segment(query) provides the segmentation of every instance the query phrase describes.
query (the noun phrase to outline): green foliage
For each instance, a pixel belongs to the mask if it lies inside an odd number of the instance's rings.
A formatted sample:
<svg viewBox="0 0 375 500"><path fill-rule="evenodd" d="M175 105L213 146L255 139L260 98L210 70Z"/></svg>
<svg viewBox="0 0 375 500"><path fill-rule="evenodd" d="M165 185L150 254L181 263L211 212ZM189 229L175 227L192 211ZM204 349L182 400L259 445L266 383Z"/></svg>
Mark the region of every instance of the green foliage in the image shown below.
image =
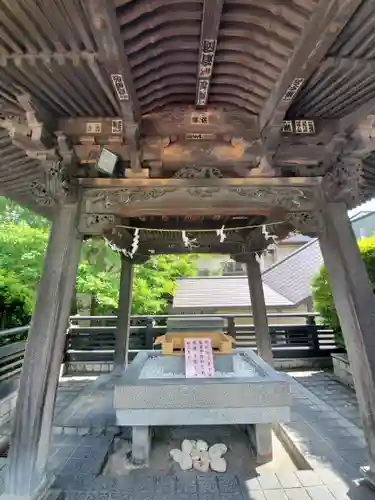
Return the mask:
<svg viewBox="0 0 375 500"><path fill-rule="evenodd" d="M29 290L24 286L10 273L4 270L0 269L0 323L1 329L22 326L28 323L32 312L33 302L33 297Z"/></svg>
<svg viewBox="0 0 375 500"><path fill-rule="evenodd" d="M22 207L16 203L4 197L0 197L0 224L6 222L12 222L16 223L20 221L26 222L30 226L41 228L49 228L50 224L49 220L32 212L29 209Z"/></svg>
<svg viewBox="0 0 375 500"><path fill-rule="evenodd" d="M47 229L30 226L25 221L20 221L16 223L12 222L2 222L0 229L0 269L11 271L23 285L32 291L35 291L39 281L43 263L43 259L48 237L48 233Z"/></svg>
<svg viewBox="0 0 375 500"><path fill-rule="evenodd" d="M35 294L42 270L44 255L48 240L49 221L39 216L35 216L29 211L0 197L0 270L10 270L24 291L30 295L31 305L35 299ZM165 312L174 290L176 278L194 274L196 257L192 255L182 256L172 256L166 255L151 259L143 265L135 266L134 276L132 313L137 314L153 314ZM91 312L99 315L117 309L120 269L120 258L116 253L109 249L104 240L94 238L84 241L76 284L76 292L94 296L95 309ZM4 281L0 274L0 282Z"/></svg>
<svg viewBox="0 0 375 500"><path fill-rule="evenodd" d="M195 255L184 255L180 256L168 255L161 255L155 258L152 258L144 264L135 267L132 310L133 314L161 314L167 312L167 307L174 293L177 278L185 276L191 276L195 274Z"/></svg>
<svg viewBox="0 0 375 500"><path fill-rule="evenodd" d="M323 266L318 274L314 278L312 284L312 291L315 310L321 315L324 323L335 331L337 340L344 347L344 342L337 313L334 304L330 285L326 268ZM375 236L372 236L362 239L359 243L360 252L365 264L374 291L375 293Z"/></svg>

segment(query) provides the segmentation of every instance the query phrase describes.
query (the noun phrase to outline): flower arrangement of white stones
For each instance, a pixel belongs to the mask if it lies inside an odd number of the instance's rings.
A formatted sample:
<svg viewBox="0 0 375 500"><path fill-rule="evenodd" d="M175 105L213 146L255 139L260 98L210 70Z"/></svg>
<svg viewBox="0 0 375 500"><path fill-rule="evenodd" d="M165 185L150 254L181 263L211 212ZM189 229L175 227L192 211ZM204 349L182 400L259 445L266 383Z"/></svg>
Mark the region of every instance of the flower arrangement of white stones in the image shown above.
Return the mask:
<svg viewBox="0 0 375 500"><path fill-rule="evenodd" d="M181 469L185 471L194 469L200 472L208 472L209 468L216 472L225 472L227 468L227 463L223 456L227 451L227 446L222 443L217 443L209 447L206 441L200 440L196 441L186 439L182 442L181 449L171 449L170 454L174 461L180 465Z"/></svg>

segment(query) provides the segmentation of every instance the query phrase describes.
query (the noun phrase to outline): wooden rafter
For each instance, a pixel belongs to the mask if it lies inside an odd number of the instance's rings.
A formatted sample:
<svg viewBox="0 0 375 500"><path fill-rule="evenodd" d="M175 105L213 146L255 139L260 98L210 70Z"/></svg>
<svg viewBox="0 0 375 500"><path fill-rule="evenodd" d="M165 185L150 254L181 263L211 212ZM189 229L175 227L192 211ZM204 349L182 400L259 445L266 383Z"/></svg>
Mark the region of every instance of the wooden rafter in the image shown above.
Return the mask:
<svg viewBox="0 0 375 500"><path fill-rule="evenodd" d="M117 21L114 8L111 3L105 0L88 0L87 5L95 38L109 75L118 101L122 119L123 133L131 151L131 166L134 171L139 171L141 167L140 153L138 147L138 139L140 119L140 109L131 73L131 68L125 53L119 27Z"/></svg>
<svg viewBox="0 0 375 500"><path fill-rule="evenodd" d="M272 150L276 148L280 133L280 126L287 110L300 89L316 68L317 64L321 61L342 29L361 3L361 0L320 0L307 26L304 31L304 35L297 47L286 68L260 113L260 126L268 144Z"/></svg>
<svg viewBox="0 0 375 500"><path fill-rule="evenodd" d="M198 69L197 75L196 98L196 105L200 107L207 105L208 95L213 68L216 50L221 16L224 0L205 0L204 2L201 29Z"/></svg>

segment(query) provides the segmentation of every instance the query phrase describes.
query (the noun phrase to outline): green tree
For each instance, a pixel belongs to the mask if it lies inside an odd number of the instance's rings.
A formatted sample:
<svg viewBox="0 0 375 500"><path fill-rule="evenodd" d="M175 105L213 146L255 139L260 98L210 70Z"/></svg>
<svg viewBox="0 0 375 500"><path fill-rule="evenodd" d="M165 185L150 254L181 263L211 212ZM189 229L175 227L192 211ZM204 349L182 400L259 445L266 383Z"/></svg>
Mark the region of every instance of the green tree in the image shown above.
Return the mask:
<svg viewBox="0 0 375 500"><path fill-rule="evenodd" d="M29 290L33 301L40 277L46 247L48 239L49 221L38 216L34 216L30 211L21 208L11 202L0 204L0 236L0 270L10 270L22 286ZM185 256L160 256L151 259L144 265L135 266L135 272L133 290L133 303L132 312L138 314L152 314L165 312L175 285L175 281L177 277L194 274L195 268L194 264L195 255ZM103 239L91 238L84 241L76 284L77 293L90 294L94 299L93 313L98 314L107 313L117 308L120 268L120 257L108 247Z"/></svg>
<svg viewBox="0 0 375 500"><path fill-rule="evenodd" d="M8 272L0 269L0 329L22 326L28 323L31 316L33 304L33 297L31 292L17 280L15 276Z"/></svg>
<svg viewBox="0 0 375 500"><path fill-rule="evenodd" d="M17 223L20 221L26 222L30 226L41 228L48 228L50 225L50 221L44 217L36 214L30 210L26 208L21 206L9 199L4 197L0 197L0 224L4 222L12 222Z"/></svg>
<svg viewBox="0 0 375 500"><path fill-rule="evenodd" d="M314 278L312 282L312 292L315 310L320 314L323 320L324 324L333 329L336 334L337 341L344 346L344 342L342 334L339 320L334 303L330 284L326 268L323 265L319 272ZM373 290L375 293L375 236L370 236L359 241L359 248L372 284Z"/></svg>
<svg viewBox="0 0 375 500"><path fill-rule="evenodd" d="M169 304L174 292L177 278L185 276L191 276L195 274L195 268L196 255L161 255L152 258L144 264L135 267L132 310L133 314L159 314L166 313Z"/></svg>

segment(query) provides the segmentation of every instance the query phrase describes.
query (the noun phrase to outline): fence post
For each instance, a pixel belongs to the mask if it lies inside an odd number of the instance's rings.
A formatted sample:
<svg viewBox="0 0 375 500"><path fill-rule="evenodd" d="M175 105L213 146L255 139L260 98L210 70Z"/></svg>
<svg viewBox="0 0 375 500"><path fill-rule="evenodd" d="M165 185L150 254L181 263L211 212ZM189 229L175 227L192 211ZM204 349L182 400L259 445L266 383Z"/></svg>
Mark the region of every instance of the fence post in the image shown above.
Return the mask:
<svg viewBox="0 0 375 500"><path fill-rule="evenodd" d="M315 317L313 316L307 316L306 319L306 325L316 325Z"/></svg>
<svg viewBox="0 0 375 500"><path fill-rule="evenodd" d="M153 319L151 318L147 318L146 322L145 341L145 345L146 349L151 350L153 349L154 345L154 338L153 323Z"/></svg>
<svg viewBox="0 0 375 500"><path fill-rule="evenodd" d="M70 345L71 334L72 322L69 320L68 328L66 334L65 338L65 342L63 356L62 362L65 363L68 361L67 355Z"/></svg>
<svg viewBox="0 0 375 500"><path fill-rule="evenodd" d="M320 346L319 341L318 330L316 326L307 326L308 330L309 332L310 330L311 342L311 348L315 356L319 356L320 352Z"/></svg>
<svg viewBox="0 0 375 500"><path fill-rule="evenodd" d="M234 338L235 340L236 338L236 330L234 317L227 317L228 334Z"/></svg>

